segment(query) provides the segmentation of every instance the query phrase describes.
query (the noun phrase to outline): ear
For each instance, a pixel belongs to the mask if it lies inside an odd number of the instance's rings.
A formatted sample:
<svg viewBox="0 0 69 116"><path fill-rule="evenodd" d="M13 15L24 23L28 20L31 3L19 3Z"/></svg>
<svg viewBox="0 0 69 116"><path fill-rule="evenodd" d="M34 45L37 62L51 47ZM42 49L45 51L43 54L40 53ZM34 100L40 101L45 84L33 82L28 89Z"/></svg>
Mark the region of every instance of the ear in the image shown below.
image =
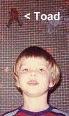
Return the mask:
<svg viewBox="0 0 69 116"><path fill-rule="evenodd" d="M18 81L17 80L15 83L16 87L18 87L19 89L20 85Z"/></svg>
<svg viewBox="0 0 69 116"><path fill-rule="evenodd" d="M20 85L19 87L19 82L18 75L16 73L15 68L15 64L13 67L13 74L15 82L16 87L18 87L19 89Z"/></svg>
<svg viewBox="0 0 69 116"><path fill-rule="evenodd" d="M19 79L17 75L15 74L17 73L13 73L14 75L13 79L14 77L16 87L18 87L19 89L20 85L19 87L20 83L19 85Z"/></svg>
<svg viewBox="0 0 69 116"><path fill-rule="evenodd" d="M54 80L50 80L49 82L49 86L50 88L54 86L55 84Z"/></svg>
<svg viewBox="0 0 69 116"><path fill-rule="evenodd" d="M15 83L16 87L20 88L18 87L20 87L18 76L15 75L14 77L15 79Z"/></svg>

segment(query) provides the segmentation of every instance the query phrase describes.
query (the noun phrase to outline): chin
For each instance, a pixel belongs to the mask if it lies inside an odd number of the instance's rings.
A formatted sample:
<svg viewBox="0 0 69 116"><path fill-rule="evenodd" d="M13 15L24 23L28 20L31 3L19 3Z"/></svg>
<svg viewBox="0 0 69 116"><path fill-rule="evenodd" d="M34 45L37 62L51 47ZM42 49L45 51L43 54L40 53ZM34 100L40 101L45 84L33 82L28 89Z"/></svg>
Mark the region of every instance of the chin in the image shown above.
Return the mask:
<svg viewBox="0 0 69 116"><path fill-rule="evenodd" d="M41 96L47 92L33 92L35 91L31 92L25 91L24 94L30 97L37 97Z"/></svg>

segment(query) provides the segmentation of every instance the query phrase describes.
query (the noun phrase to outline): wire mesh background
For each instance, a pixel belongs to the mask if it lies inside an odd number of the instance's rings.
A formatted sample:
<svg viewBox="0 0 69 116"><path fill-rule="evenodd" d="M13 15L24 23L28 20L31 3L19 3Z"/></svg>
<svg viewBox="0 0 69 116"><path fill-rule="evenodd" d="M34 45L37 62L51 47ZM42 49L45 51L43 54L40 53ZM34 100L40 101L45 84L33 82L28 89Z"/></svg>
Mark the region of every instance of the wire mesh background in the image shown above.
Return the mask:
<svg viewBox="0 0 69 116"><path fill-rule="evenodd" d="M62 82L59 88L56 89L51 95L50 100L50 104L51 104L61 110L68 112L69 104L69 31L69 17L68 13L69 9L69 1L67 0L9 0L1 0L0 3L0 114L1 114L7 111L12 110L15 108L16 108L23 103L22 98L20 94L17 90L14 83L13 79L13 75L12 71L13 65L19 53L25 48L31 45L36 45L48 50L54 57L60 66L62 74ZM46 21L41 20L40 15L39 16L39 20L37 21L35 20L35 16L33 16L33 14L36 10L37 13L38 11L42 14L54 14L58 12L62 13L61 14L61 18L60 21L50 21L46 20ZM19 26L17 21L12 22L12 23L8 28L7 25L10 18L9 12L11 9L12 8L16 8L19 13L19 20L21 21L22 25L23 26ZM24 15L28 13L31 13L31 18L30 20L25 18Z"/></svg>

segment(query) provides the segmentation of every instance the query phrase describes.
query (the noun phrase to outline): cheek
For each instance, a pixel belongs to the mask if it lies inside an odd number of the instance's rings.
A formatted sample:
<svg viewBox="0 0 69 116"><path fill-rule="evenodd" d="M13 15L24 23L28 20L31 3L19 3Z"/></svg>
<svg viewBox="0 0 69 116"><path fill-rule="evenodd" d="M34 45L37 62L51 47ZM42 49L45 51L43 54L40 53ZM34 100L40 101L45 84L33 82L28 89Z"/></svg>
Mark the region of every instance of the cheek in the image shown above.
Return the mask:
<svg viewBox="0 0 69 116"><path fill-rule="evenodd" d="M41 84L45 86L49 86L50 75L48 75L44 74L46 75L41 75L38 80Z"/></svg>
<svg viewBox="0 0 69 116"><path fill-rule="evenodd" d="M22 73L24 74L19 74L19 79L22 80L26 79L29 75L28 73Z"/></svg>
<svg viewBox="0 0 69 116"><path fill-rule="evenodd" d="M43 80L49 80L50 78L50 74L48 73L42 73L41 75L40 73L40 78L41 76Z"/></svg>
<svg viewBox="0 0 69 116"><path fill-rule="evenodd" d="M44 77L41 81L42 86L43 84L47 86L49 85L49 79L45 78Z"/></svg>
<svg viewBox="0 0 69 116"><path fill-rule="evenodd" d="M25 85L28 80L28 77L27 79L25 75L20 75L19 80L20 87L21 86L25 86Z"/></svg>

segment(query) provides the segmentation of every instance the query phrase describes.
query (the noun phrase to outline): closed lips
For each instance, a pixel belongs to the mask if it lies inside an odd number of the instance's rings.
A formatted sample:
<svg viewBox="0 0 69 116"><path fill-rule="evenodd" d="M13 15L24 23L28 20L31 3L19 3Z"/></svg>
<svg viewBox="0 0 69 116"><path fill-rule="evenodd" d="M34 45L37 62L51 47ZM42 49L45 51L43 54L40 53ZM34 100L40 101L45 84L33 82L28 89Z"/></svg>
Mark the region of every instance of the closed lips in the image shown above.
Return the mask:
<svg viewBox="0 0 69 116"><path fill-rule="evenodd" d="M36 85L39 83L35 80L31 80L27 82L29 83L27 84L31 84Z"/></svg>

